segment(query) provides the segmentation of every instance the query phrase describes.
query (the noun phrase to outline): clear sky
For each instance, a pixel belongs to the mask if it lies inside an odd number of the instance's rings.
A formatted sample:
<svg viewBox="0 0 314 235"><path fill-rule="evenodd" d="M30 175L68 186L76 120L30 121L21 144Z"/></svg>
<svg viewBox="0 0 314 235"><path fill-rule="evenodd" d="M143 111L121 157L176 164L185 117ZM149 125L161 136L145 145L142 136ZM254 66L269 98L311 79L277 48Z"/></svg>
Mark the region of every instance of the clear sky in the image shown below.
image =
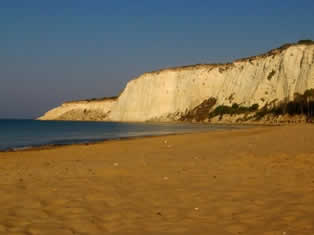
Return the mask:
<svg viewBox="0 0 314 235"><path fill-rule="evenodd" d="M118 94L129 80L145 72L165 67L201 63L226 62L234 59L258 54L288 42L293 42L303 39L314 39L314 0L238 0L213 1L207 0L71 0L1 0L0 5L0 118L33 118L65 101L76 99L110 96Z"/></svg>

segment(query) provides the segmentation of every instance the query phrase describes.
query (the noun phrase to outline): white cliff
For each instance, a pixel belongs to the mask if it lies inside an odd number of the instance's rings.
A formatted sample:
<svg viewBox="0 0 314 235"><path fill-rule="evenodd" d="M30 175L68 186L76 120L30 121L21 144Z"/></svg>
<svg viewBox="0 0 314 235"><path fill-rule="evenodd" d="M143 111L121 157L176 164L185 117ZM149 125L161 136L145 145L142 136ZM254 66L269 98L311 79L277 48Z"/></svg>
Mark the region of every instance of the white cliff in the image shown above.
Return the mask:
<svg viewBox="0 0 314 235"><path fill-rule="evenodd" d="M228 105L235 103L245 106L249 106L256 103L261 107L268 103L281 101L287 99L293 99L294 93L302 93L306 90L314 87L314 44L294 44L273 50L265 54L258 56L235 61L229 64L215 65L197 65L166 69L144 74L129 82L124 90L116 100L110 100L67 103L50 111L39 119L44 120L101 120L124 121L147 121L151 120L166 121L176 120L211 96L217 100L217 105L223 104ZM92 115L93 111L97 114Z"/></svg>
<svg viewBox="0 0 314 235"><path fill-rule="evenodd" d="M37 119L41 120L96 120L100 121L102 120L106 120L110 111L112 107L115 103L115 99L104 99L106 100L83 101L79 101L67 102L58 107L51 110L46 113L41 117Z"/></svg>

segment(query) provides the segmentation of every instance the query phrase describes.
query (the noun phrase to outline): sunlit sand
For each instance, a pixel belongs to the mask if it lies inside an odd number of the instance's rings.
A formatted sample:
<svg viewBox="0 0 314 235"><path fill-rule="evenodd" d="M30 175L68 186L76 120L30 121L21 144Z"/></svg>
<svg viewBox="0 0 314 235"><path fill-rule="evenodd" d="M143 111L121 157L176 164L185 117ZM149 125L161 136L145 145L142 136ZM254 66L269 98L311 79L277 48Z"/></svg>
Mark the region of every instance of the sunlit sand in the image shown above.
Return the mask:
<svg viewBox="0 0 314 235"><path fill-rule="evenodd" d="M112 141L96 144L71 146L19 152L0 153L0 234L50 234L54 235L71 234L209 234L281 234L314 234L314 125L300 125L285 127L263 127L240 130L231 130L160 137L154 137L120 141Z"/></svg>

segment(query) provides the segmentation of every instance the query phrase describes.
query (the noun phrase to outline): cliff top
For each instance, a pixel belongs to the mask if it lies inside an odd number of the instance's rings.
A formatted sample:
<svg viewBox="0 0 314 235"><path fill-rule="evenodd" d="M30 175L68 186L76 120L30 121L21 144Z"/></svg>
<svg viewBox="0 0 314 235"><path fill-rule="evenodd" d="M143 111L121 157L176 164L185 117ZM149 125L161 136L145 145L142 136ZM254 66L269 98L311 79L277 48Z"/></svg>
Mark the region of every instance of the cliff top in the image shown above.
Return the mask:
<svg viewBox="0 0 314 235"><path fill-rule="evenodd" d="M190 69L209 68L213 68L217 67L222 66L228 67L233 65L234 62L245 62L249 61L250 62L259 59L264 58L269 56L273 56L279 54L285 50L293 46L306 45L314 45L314 41L312 40L299 40L298 42L294 43L290 43L284 44L281 46L277 48L271 50L265 53L259 55L253 56L237 59L232 62L222 63L202 64L198 64L182 66L172 67L156 70L151 72L143 73L146 74L159 74L160 72L169 71L178 71L186 69Z"/></svg>
<svg viewBox="0 0 314 235"><path fill-rule="evenodd" d="M97 98L85 99L81 100L67 101L63 103L65 104L81 103L99 102L106 101L110 101L110 100L114 101L118 99L118 96L113 96L111 97L107 97Z"/></svg>

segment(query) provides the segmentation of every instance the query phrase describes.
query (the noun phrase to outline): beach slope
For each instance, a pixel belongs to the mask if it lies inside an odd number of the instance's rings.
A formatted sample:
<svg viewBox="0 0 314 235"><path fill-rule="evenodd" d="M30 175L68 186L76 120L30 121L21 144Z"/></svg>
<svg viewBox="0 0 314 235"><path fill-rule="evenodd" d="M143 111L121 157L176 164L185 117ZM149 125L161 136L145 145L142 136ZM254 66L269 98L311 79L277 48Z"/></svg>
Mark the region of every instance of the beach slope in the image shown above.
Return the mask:
<svg viewBox="0 0 314 235"><path fill-rule="evenodd" d="M143 138L121 141L110 141L98 144L80 145L16 152L0 153L0 234L50 234L54 235L81 234L196 234L287 234L314 234L314 125L299 125L286 127L262 127L238 130L231 130L170 136Z"/></svg>

